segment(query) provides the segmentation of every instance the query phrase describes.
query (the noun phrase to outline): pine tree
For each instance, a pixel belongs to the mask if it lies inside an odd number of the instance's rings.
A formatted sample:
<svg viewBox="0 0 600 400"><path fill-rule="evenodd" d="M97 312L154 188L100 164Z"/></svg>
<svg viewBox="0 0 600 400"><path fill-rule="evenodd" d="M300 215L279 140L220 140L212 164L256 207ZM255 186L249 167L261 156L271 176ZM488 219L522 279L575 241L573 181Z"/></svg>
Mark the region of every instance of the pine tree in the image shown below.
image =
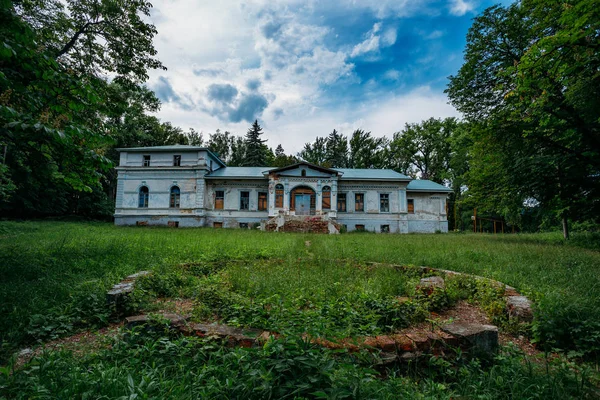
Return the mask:
<svg viewBox="0 0 600 400"><path fill-rule="evenodd" d="M263 144L267 141L260 138L263 132L256 119L248 131L245 138L246 148L244 166L263 166L267 165L267 155L265 150L267 147Z"/></svg>

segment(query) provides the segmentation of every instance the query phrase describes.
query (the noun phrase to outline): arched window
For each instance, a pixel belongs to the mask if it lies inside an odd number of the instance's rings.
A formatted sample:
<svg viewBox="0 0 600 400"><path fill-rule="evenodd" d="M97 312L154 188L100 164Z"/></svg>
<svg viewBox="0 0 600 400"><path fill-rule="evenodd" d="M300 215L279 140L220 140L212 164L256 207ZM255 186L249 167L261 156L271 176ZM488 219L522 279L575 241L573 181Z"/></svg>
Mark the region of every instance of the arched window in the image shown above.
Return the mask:
<svg viewBox="0 0 600 400"><path fill-rule="evenodd" d="M275 207L278 208L283 208L284 192L284 188L282 184L277 184L275 187Z"/></svg>
<svg viewBox="0 0 600 400"><path fill-rule="evenodd" d="M139 189L138 206L140 208L148 208L149 192L149 191L148 187L144 186L143 186Z"/></svg>
<svg viewBox="0 0 600 400"><path fill-rule="evenodd" d="M327 210L331 209L331 188L328 186L324 186L322 190L322 208L323 210Z"/></svg>
<svg viewBox="0 0 600 400"><path fill-rule="evenodd" d="M179 208L180 206L180 191L179 187L175 186L172 186L170 192L170 208Z"/></svg>

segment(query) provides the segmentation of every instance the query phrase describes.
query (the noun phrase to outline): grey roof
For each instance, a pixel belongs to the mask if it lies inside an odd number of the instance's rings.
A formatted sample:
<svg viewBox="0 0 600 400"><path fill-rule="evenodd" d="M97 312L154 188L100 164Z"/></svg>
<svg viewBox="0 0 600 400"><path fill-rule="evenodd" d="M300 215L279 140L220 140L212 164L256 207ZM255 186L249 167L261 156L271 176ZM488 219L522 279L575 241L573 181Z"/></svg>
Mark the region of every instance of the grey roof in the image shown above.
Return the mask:
<svg viewBox="0 0 600 400"><path fill-rule="evenodd" d="M265 172L275 168L272 167L224 167L211 172L204 177L209 178L216 179L220 178L229 179L235 178L240 179L265 179L263 172Z"/></svg>
<svg viewBox="0 0 600 400"><path fill-rule="evenodd" d="M225 165L223 161L214 153L209 149L205 147L200 146L184 145L168 145L166 146L137 147L129 148L117 148L116 151L137 152L162 152L175 151L179 152L184 151L205 151L209 153L212 157L216 159L219 164L224 167Z"/></svg>
<svg viewBox="0 0 600 400"><path fill-rule="evenodd" d="M205 147L200 146L182 145L168 145L166 146L158 146L144 147L122 148L115 149L119 151L138 152L164 151L197 151L206 150L211 151Z"/></svg>
<svg viewBox="0 0 600 400"><path fill-rule="evenodd" d="M343 169L337 168L335 169L343 174L341 178L343 180L384 180L388 181L393 180L407 181L411 180L411 178L390 169Z"/></svg>
<svg viewBox="0 0 600 400"><path fill-rule="evenodd" d="M408 184L407 189L409 191L437 192L452 192L452 189L449 188L442 185L429 180L422 180L413 180Z"/></svg>

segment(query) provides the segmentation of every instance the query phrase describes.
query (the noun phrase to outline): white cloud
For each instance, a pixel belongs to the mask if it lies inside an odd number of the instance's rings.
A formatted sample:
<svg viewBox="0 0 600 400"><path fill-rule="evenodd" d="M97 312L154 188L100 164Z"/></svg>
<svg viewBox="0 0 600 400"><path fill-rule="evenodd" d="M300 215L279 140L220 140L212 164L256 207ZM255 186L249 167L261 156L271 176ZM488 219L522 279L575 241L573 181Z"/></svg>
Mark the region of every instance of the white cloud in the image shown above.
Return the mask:
<svg viewBox="0 0 600 400"><path fill-rule="evenodd" d="M469 12L473 11L475 7L475 5L467 0L451 0L450 3L450 13L453 15L458 16L462 16Z"/></svg>
<svg viewBox="0 0 600 400"><path fill-rule="evenodd" d="M424 33L424 38L428 40L432 40L437 39L443 37L445 33L443 31L439 30L435 30L429 33L425 34Z"/></svg>
<svg viewBox="0 0 600 400"><path fill-rule="evenodd" d="M166 102L158 114L160 118L184 129L191 127L209 134L219 128L242 136L248 128L247 116L256 111L270 147L281 143L288 153L300 151L304 143L338 128L347 134L360 127L372 131L374 135L389 135L402 128L405 122L416 122L431 116L449 116L457 114L443 95L437 95L425 88L399 95L380 94L381 82L371 79L361 83L362 100L338 98L327 86L358 82L351 57L378 57L381 49L394 45L398 36L396 28L384 21L375 23L360 42L333 47L330 40L336 33L322 23L315 15L326 15L328 9L348 13L369 11L379 18L390 16L399 17L440 12L434 0L419 2L404 0L368 0L359 2L344 0L340 3L293 0L252 0L242 3L231 0L209 3L192 0L155 0L153 18L159 33L155 41L159 57L170 70L150 72L149 88L168 80L171 98L178 97L194 110L184 109L175 101ZM207 95L212 85L230 86L230 101L219 105ZM382 75L389 82L407 78L410 74L403 68L401 72L392 68Z"/></svg>
<svg viewBox="0 0 600 400"><path fill-rule="evenodd" d="M388 47L396 43L397 35L396 28L389 28L381 35L379 34L383 23L379 22L374 24L372 29L366 34L366 39L362 42L354 46L350 54L351 59L365 54L379 52L381 47Z"/></svg>
<svg viewBox="0 0 600 400"><path fill-rule="evenodd" d="M390 69L384 73L384 77L385 79L394 80L394 81L399 79L401 75L400 71L399 71L395 69Z"/></svg>

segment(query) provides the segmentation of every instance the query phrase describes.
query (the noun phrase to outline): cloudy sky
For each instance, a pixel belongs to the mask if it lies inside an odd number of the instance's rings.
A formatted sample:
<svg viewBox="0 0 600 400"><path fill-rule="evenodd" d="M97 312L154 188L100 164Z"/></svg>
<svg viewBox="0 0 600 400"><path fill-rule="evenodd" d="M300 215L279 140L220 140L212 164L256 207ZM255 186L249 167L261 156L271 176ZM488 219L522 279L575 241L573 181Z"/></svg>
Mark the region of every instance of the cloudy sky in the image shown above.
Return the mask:
<svg viewBox="0 0 600 400"><path fill-rule="evenodd" d="M461 64L466 33L474 16L496 2L488 0L355 0L320 1L245 0L241 1L155 0L151 19L158 29L155 46L168 71L154 71L148 84L163 102L159 117L185 129L193 128L207 135L218 128L240 135L244 135L252 121L258 119L272 148L282 144L287 153L295 153L317 136L325 136L334 129L349 135L356 127L368 130L375 136L389 136L402 129L406 122L416 122L431 117L458 116L443 92L449 75L455 74Z"/></svg>

